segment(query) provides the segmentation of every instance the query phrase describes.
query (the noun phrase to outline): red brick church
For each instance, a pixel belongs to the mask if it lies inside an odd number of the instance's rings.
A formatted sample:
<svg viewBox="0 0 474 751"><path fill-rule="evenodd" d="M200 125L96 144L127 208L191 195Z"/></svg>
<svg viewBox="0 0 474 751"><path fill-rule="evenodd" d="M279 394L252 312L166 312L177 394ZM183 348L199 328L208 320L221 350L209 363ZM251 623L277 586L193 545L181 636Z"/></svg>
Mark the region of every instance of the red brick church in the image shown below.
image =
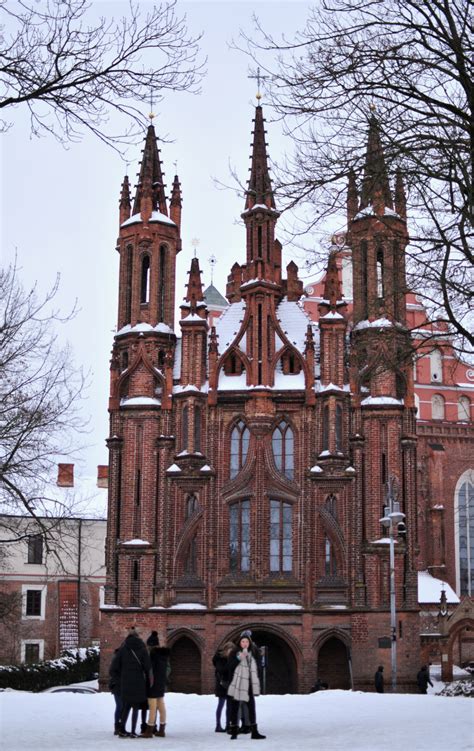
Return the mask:
<svg viewBox="0 0 474 751"><path fill-rule="evenodd" d="M127 177L122 185L118 249L120 257L118 321L111 363L107 580L102 618L103 678L112 652L123 637L124 628L135 622L143 633L156 628L172 650L172 688L190 692L212 692L214 681L211 659L219 645L250 627L258 644L267 647L267 692L308 692L318 676L333 688L373 688L373 674L380 663L390 677L389 565L387 535L379 520L384 514L387 480L394 477L405 525L396 542L396 587L399 690L410 690L419 667L420 629L417 578L425 548L426 525L417 489L417 435L413 359L407 311L404 250L408 240L403 182L399 174L392 192L386 171L377 120L371 119L364 176L360 190L350 178L346 243L352 254L353 288L350 304L344 295L337 253L331 253L315 315L309 315L300 302L304 288L294 261L282 269L282 247L276 236L278 212L269 175L262 108L256 106L250 176L242 215L246 237L245 257L231 267L226 292L228 306L211 325L197 258L193 258L178 326L174 320L176 288L175 259L180 250L181 188L176 175L168 205L154 128L149 126L133 203Z"/></svg>

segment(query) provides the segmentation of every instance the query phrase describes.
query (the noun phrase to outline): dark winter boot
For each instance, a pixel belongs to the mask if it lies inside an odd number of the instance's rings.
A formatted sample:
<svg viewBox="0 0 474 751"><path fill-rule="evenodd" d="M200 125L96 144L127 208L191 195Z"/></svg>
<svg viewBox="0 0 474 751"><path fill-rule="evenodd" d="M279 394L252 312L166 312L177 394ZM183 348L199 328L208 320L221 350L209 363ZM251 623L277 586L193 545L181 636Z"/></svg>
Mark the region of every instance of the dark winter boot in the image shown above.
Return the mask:
<svg viewBox="0 0 474 751"><path fill-rule="evenodd" d="M120 723L118 722L114 724L114 735L118 735L119 733L120 727Z"/></svg>
<svg viewBox="0 0 474 751"><path fill-rule="evenodd" d="M139 737L142 738L152 738L154 733L154 726L150 725L148 725L145 723L141 733Z"/></svg>
<svg viewBox="0 0 474 751"><path fill-rule="evenodd" d="M219 733L223 733L227 731L222 727L220 723L219 723L216 725L215 732Z"/></svg>
<svg viewBox="0 0 474 751"><path fill-rule="evenodd" d="M128 738L130 734L127 732L122 724L123 723L118 723L117 735L122 738Z"/></svg>
<svg viewBox="0 0 474 751"><path fill-rule="evenodd" d="M155 734L159 737L165 737L165 729L166 725L162 723L160 723L158 732Z"/></svg>
<svg viewBox="0 0 474 751"><path fill-rule="evenodd" d="M157 728L157 727L156 723L153 727L153 734L154 736L158 736L159 734L159 732Z"/></svg>
<svg viewBox="0 0 474 751"><path fill-rule="evenodd" d="M146 731L148 726L146 722L142 722L140 728L140 735L141 735Z"/></svg>
<svg viewBox="0 0 474 751"><path fill-rule="evenodd" d="M247 734L251 733L251 726L243 724L242 724L239 730L239 733L242 734Z"/></svg>
<svg viewBox="0 0 474 751"><path fill-rule="evenodd" d="M258 729L256 724L252 724L254 725L251 725L251 738L254 739L265 739L266 737L258 732Z"/></svg>
<svg viewBox="0 0 474 751"><path fill-rule="evenodd" d="M238 731L239 729L237 725L230 725L230 736L231 740L233 740L237 739L238 735Z"/></svg>

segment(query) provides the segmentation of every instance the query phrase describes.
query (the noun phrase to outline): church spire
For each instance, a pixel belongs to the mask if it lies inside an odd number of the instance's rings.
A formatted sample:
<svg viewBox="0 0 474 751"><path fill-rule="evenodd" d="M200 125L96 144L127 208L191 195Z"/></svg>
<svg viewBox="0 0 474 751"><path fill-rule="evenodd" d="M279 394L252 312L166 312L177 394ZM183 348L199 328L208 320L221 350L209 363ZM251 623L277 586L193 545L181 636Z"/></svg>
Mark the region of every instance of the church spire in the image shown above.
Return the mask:
<svg viewBox="0 0 474 751"><path fill-rule="evenodd" d="M161 167L160 154L157 146L154 125L148 127L145 143L133 208L133 214L141 213L146 208L157 211L167 216L168 214L163 178ZM148 202L152 205L147 206Z"/></svg>
<svg viewBox="0 0 474 751"><path fill-rule="evenodd" d="M250 176L246 193L245 211L256 205L263 205L269 208L275 208L275 204L274 199L269 172L265 138L263 111L261 105L257 105L255 112L253 137L253 144L251 160Z"/></svg>
<svg viewBox="0 0 474 751"><path fill-rule="evenodd" d="M371 204L377 213L383 214L384 208L388 208L393 209L393 204L381 140L379 123L375 115L372 115L369 121L369 130L360 205L360 210L365 209Z"/></svg>
<svg viewBox="0 0 474 751"><path fill-rule="evenodd" d="M338 302L340 306L343 300L340 277L337 262L337 253L333 251L329 254L328 264L326 272L324 292L324 303L322 303L324 308L328 307L331 312L337 312ZM327 312L325 309L323 313Z"/></svg>
<svg viewBox="0 0 474 751"><path fill-rule="evenodd" d="M191 265L189 273L189 279L187 285L187 292L185 298L186 303L189 303L189 310L192 315L197 312L197 304L204 301L204 297L198 258L194 257L191 262Z"/></svg>
<svg viewBox="0 0 474 751"><path fill-rule="evenodd" d="M125 174L121 189L121 193L119 207L120 225L130 217L131 206L130 197L130 188L128 175Z"/></svg>

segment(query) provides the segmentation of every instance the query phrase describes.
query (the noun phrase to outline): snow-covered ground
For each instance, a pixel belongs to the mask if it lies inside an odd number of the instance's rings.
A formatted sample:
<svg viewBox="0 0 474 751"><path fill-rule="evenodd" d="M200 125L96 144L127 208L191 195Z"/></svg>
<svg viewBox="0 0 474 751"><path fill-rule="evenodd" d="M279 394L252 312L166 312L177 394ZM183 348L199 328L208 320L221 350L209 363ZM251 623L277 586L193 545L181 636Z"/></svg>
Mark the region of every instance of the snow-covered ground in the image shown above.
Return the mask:
<svg viewBox="0 0 474 751"><path fill-rule="evenodd" d="M473 703L472 699L414 695L397 695L339 691L335 690L306 695L266 696L257 698L257 712L259 729L268 736L259 746L277 751L411 751L473 751ZM134 746L165 747L173 751L202 751L227 747L235 751L243 747L255 747L247 734L232 742L228 735L214 733L214 714L216 699L212 696L173 694L167 696L168 719L166 739L122 739L112 736L114 699L110 694L32 693L7 691L0 694L0 749L7 751L97 751Z"/></svg>

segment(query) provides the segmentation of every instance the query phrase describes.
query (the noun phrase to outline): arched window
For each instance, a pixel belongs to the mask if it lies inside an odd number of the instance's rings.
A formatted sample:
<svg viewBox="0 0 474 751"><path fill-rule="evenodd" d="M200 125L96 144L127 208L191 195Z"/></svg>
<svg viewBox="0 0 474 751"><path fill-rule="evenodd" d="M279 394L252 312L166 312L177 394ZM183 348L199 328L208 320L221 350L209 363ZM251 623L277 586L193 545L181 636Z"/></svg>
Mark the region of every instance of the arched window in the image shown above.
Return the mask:
<svg viewBox="0 0 474 751"><path fill-rule="evenodd" d="M247 572L250 568L250 504L249 500L244 500L231 505L229 510L230 518L230 538L229 542L230 568L231 572Z"/></svg>
<svg viewBox="0 0 474 751"><path fill-rule="evenodd" d="M197 574L197 535L194 535L189 545L186 553L185 562L185 573L195 575Z"/></svg>
<svg viewBox="0 0 474 751"><path fill-rule="evenodd" d="M293 564L292 547L292 505L278 500L270 500L270 571L283 573L292 571Z"/></svg>
<svg viewBox="0 0 474 751"><path fill-rule="evenodd" d="M466 396L463 395L459 397L458 404L458 421L470 421L470 399Z"/></svg>
<svg viewBox="0 0 474 751"><path fill-rule="evenodd" d="M188 440L189 434L188 430L189 414L189 408L186 404L182 411L182 446L184 451L188 451Z"/></svg>
<svg viewBox="0 0 474 751"><path fill-rule="evenodd" d="M194 409L194 452L200 452L201 448L201 410L200 406L196 405Z"/></svg>
<svg viewBox="0 0 474 751"><path fill-rule="evenodd" d="M231 433L230 458L230 477L234 478L245 464L247 456L250 437L250 433L244 422L240 420L233 429Z"/></svg>
<svg viewBox="0 0 474 751"><path fill-rule="evenodd" d="M196 511L198 507L198 500L195 494L192 494L187 497L186 502L186 519L190 518Z"/></svg>
<svg viewBox="0 0 474 751"><path fill-rule="evenodd" d="M376 263L377 275L377 298L384 298L384 257L383 251L380 247L377 251Z"/></svg>
<svg viewBox="0 0 474 751"><path fill-rule="evenodd" d="M165 364L165 354L164 350L159 350L158 357L158 368L163 371Z"/></svg>
<svg viewBox="0 0 474 751"><path fill-rule="evenodd" d="M343 411L341 403L336 403L336 413L335 434L336 452L342 452L343 448Z"/></svg>
<svg viewBox="0 0 474 751"><path fill-rule="evenodd" d="M470 596L474 595L474 470L469 470L460 479L456 487L454 517L456 521L455 537L456 541L456 558L457 592L460 596L466 595Z"/></svg>
<svg viewBox="0 0 474 751"><path fill-rule="evenodd" d="M322 432L322 451L329 451L329 405L326 404L323 409Z"/></svg>
<svg viewBox="0 0 474 751"><path fill-rule="evenodd" d="M131 564L131 576L130 599L130 606L139 606L140 590L140 563L139 559L132 559Z"/></svg>
<svg viewBox="0 0 474 751"><path fill-rule="evenodd" d="M141 272L141 286L140 303L145 304L149 302L149 296L150 274L150 258L148 254L145 254L142 259Z"/></svg>
<svg viewBox="0 0 474 751"><path fill-rule="evenodd" d="M442 356L440 350L434 349L430 354L430 372L431 382L436 382L441 383L443 379L442 376Z"/></svg>
<svg viewBox="0 0 474 751"><path fill-rule="evenodd" d="M333 544L328 536L325 537L324 560L324 572L325 576L335 576L337 573L337 565L336 558L334 552Z"/></svg>
<svg viewBox="0 0 474 751"><path fill-rule="evenodd" d="M326 499L325 504L325 508L331 515L335 519L337 519L337 498L334 494L330 494Z"/></svg>
<svg viewBox="0 0 474 751"><path fill-rule="evenodd" d="M445 417L445 402L443 397L438 394L434 394L431 401L432 403L432 420L443 420Z"/></svg>
<svg viewBox="0 0 474 751"><path fill-rule="evenodd" d="M243 368L241 359L234 353L236 352L231 352L229 356L226 359L224 365L224 371L226 375L241 375Z"/></svg>
<svg viewBox="0 0 474 751"><path fill-rule="evenodd" d="M123 371L127 369L128 367L129 360L128 351L123 351L121 357L121 370Z"/></svg>
<svg viewBox="0 0 474 751"><path fill-rule="evenodd" d="M286 422L282 421L275 429L272 436L272 446L274 459L277 469L283 473L290 479L294 479L294 440L292 428Z"/></svg>
<svg viewBox="0 0 474 751"><path fill-rule="evenodd" d="M164 322L165 304L166 273L166 246L162 245L159 251L159 268L158 291L158 322Z"/></svg>

